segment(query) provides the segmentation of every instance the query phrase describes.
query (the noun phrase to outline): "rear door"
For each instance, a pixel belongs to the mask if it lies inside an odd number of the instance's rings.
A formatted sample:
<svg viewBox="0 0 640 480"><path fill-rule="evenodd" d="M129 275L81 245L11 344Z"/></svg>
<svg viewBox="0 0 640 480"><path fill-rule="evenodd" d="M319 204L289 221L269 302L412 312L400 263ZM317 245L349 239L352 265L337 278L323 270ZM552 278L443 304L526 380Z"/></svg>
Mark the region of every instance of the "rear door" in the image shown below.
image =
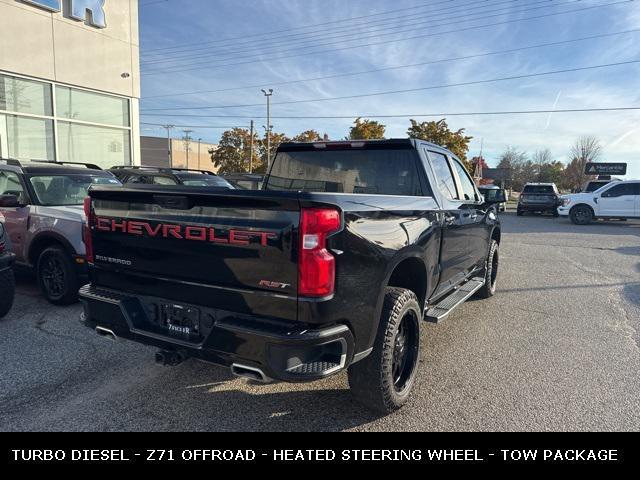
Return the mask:
<svg viewBox="0 0 640 480"><path fill-rule="evenodd" d="M447 156L434 150L426 150L436 181L435 188L439 190L443 211L443 223L440 260L440 283L435 295L462 281L466 276L472 262L469 256L469 243L475 220L472 216L472 212L461 199L463 194L459 192L456 182L456 176Z"/></svg>
<svg viewBox="0 0 640 480"><path fill-rule="evenodd" d="M212 194L203 189L170 189L159 195L157 187L140 186L121 190L107 189L91 190L96 217L93 230L96 273L94 284L128 292L154 295L239 312L277 315L281 318L296 319L298 273L294 231L299 223L299 208L296 193L289 199L277 199L265 192L255 192L240 194ZM269 298L278 295L278 301Z"/></svg>
<svg viewBox="0 0 640 480"><path fill-rule="evenodd" d="M600 194L600 198L598 199L599 215L607 217L632 217L636 215L635 211L637 199L636 184L632 183L616 183Z"/></svg>

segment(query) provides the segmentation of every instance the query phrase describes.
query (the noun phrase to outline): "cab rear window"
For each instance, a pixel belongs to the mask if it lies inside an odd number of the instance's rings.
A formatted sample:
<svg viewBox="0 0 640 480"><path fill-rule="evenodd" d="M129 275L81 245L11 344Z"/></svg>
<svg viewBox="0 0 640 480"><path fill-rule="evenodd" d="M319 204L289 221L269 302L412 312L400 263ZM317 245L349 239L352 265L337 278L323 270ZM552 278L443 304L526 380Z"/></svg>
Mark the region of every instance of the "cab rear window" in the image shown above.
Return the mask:
<svg viewBox="0 0 640 480"><path fill-rule="evenodd" d="M417 152L411 149L387 150L364 150L301 151L278 152L265 186L265 190L280 190L295 191L414 196L423 195L416 164L419 159Z"/></svg>

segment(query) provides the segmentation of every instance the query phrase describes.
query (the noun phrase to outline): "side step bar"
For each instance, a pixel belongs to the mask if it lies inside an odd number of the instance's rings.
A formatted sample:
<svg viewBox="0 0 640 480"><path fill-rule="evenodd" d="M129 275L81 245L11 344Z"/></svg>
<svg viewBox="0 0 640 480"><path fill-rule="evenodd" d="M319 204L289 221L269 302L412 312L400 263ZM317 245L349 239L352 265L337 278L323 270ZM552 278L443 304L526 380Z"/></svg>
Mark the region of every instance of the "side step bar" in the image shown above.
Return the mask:
<svg viewBox="0 0 640 480"><path fill-rule="evenodd" d="M480 289L484 284L484 278L477 277L470 280L438 303L429 307L425 312L424 319L429 322L436 323L440 322L446 319L449 314L456 308L463 303Z"/></svg>

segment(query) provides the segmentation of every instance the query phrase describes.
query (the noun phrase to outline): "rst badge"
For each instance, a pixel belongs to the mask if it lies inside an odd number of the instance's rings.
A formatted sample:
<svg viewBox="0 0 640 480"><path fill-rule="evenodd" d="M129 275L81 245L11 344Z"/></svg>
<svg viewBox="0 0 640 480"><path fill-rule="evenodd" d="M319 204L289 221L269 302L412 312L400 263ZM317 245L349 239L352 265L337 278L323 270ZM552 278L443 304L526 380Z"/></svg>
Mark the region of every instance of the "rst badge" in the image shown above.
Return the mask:
<svg viewBox="0 0 640 480"><path fill-rule="evenodd" d="M106 28L106 18L104 10L104 5L106 0L69 0L69 12L66 13L68 17L78 21L86 21L91 25L98 28ZM47 10L53 12L62 12L62 0L21 0L21 1Z"/></svg>

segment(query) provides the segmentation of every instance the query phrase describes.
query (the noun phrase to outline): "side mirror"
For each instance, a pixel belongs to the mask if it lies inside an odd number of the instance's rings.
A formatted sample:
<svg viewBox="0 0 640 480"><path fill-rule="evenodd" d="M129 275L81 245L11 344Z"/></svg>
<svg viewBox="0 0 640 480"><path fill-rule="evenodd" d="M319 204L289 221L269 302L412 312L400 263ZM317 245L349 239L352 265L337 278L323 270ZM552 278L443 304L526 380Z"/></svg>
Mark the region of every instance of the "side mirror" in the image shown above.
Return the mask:
<svg viewBox="0 0 640 480"><path fill-rule="evenodd" d="M15 195L10 194L6 195L0 195L0 208L17 208L21 206L20 202L17 196Z"/></svg>
<svg viewBox="0 0 640 480"><path fill-rule="evenodd" d="M492 190L487 190L484 196L485 200L485 204L491 204L504 203L507 201L506 194L506 190L502 189L490 189Z"/></svg>

